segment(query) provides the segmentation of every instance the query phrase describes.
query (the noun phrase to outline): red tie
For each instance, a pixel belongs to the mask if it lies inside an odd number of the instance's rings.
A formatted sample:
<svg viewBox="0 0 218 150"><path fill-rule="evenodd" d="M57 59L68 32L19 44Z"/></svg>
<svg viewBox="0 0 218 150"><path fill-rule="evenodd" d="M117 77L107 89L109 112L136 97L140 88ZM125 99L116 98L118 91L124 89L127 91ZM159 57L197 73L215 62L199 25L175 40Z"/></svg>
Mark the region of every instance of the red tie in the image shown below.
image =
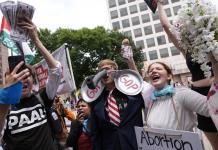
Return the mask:
<svg viewBox="0 0 218 150"><path fill-rule="evenodd" d="M114 90L111 90L109 94L107 99L108 101L108 105L107 109L109 118L111 123L116 124L114 125L119 126L120 122L120 116L118 107L116 101L112 95L112 91Z"/></svg>

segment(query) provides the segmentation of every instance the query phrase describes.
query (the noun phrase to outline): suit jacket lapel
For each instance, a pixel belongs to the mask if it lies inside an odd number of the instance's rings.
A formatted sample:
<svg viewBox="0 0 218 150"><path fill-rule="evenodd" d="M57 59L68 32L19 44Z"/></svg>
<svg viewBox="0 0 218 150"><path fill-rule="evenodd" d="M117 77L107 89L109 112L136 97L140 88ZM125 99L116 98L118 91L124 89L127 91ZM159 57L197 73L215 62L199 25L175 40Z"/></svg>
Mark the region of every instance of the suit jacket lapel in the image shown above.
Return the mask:
<svg viewBox="0 0 218 150"><path fill-rule="evenodd" d="M141 105L140 102L136 102L141 100L137 98L129 98L127 106L123 113L124 113L123 115L123 119L120 124L120 126L124 125L124 124L128 123L129 119L135 114L138 109L138 107L141 107L138 105Z"/></svg>

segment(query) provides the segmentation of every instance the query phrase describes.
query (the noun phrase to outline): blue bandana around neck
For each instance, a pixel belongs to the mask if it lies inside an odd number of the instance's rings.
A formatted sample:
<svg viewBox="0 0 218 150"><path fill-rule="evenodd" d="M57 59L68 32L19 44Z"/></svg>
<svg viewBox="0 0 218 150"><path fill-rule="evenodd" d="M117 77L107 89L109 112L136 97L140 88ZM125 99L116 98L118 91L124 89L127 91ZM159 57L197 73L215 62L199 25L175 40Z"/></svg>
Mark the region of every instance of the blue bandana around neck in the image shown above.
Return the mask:
<svg viewBox="0 0 218 150"><path fill-rule="evenodd" d="M171 95L175 92L175 88L171 85L168 85L166 86L162 89L159 91L153 91L150 97L152 101L156 101L158 98L159 97L166 96L170 96Z"/></svg>

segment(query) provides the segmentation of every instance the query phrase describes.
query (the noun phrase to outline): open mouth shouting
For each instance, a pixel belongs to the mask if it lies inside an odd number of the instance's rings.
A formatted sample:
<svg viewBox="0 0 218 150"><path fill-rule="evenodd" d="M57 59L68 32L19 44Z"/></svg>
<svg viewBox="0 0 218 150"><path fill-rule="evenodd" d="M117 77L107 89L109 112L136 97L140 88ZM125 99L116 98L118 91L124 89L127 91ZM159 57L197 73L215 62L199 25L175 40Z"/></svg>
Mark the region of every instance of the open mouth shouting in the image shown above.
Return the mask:
<svg viewBox="0 0 218 150"><path fill-rule="evenodd" d="M152 82L157 82L160 78L160 76L158 75L152 75L151 80L152 78Z"/></svg>

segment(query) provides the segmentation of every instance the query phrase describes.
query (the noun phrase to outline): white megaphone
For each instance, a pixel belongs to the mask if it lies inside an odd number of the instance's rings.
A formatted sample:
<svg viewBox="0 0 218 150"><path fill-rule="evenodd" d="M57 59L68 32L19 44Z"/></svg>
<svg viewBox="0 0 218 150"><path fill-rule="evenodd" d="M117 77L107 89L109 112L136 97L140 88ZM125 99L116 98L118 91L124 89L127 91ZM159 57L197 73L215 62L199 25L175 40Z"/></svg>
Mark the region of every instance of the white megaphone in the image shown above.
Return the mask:
<svg viewBox="0 0 218 150"><path fill-rule="evenodd" d="M95 100L99 97L102 92L104 88L104 84L100 81L102 77L104 77L107 73L107 71L105 70L103 70L99 72L95 75L92 75L86 78L82 84L81 89L81 94L83 99L87 102L91 102Z"/></svg>

